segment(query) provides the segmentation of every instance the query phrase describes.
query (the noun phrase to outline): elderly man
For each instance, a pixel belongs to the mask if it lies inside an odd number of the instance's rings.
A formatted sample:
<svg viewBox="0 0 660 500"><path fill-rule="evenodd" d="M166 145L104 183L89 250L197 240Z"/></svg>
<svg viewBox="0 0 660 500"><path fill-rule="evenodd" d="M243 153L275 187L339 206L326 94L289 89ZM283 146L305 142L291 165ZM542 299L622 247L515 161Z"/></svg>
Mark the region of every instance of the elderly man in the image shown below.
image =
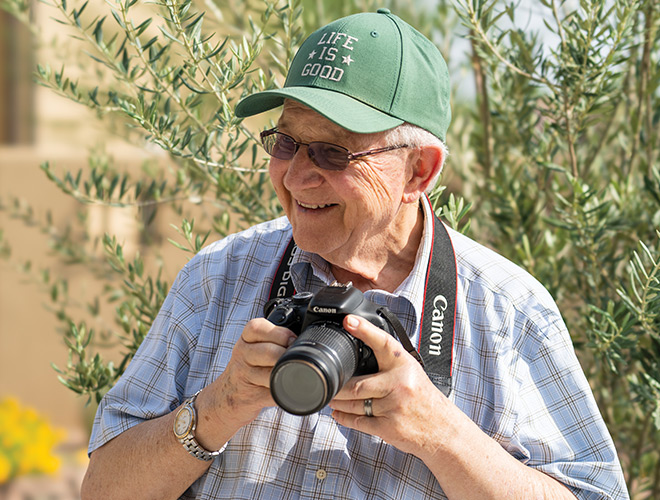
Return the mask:
<svg viewBox="0 0 660 500"><path fill-rule="evenodd" d="M616 452L573 351L569 335L549 294L527 273L491 251L442 225L435 217L425 195L436 182L447 154L443 141L450 121L449 82L446 65L435 45L386 9L342 18L315 32L304 42L293 62L284 88L250 95L237 105L237 116L249 116L283 105L276 128L262 133L263 148L271 155L270 177L286 215L210 245L186 265L178 276L153 327L122 378L100 404L90 445L91 459L83 487L83 498L317 499L408 498L618 498L627 498ZM366 299L387 309L403 325L401 340L359 315L346 314L340 327L372 349L379 371L352 377L321 411L296 416L277 406L270 391L271 369L296 338L292 330L263 318L264 304L277 293L318 292L333 284L352 284Z"/></svg>

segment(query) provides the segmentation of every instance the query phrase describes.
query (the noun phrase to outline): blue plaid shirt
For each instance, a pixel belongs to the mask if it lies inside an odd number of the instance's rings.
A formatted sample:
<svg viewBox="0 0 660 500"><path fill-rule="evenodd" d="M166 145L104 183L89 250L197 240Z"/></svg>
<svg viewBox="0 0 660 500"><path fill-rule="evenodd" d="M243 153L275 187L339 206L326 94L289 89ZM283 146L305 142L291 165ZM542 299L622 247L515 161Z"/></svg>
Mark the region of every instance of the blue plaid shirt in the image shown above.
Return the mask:
<svg viewBox="0 0 660 500"><path fill-rule="evenodd" d="M515 458L563 482L580 499L628 499L617 454L579 364L563 321L549 293L530 275L502 257L458 233L449 230L457 260L457 296L452 401ZM181 270L153 326L123 376L103 400L98 410L89 447L91 452L134 425L175 410L183 400L209 384L223 372L246 322L261 315L279 262L292 233L287 219L281 218L231 236L204 249ZM446 498L439 484L422 461L374 437L340 426L332 419L328 408L307 417L292 416L275 407L264 409L256 420L238 431L208 470L181 498L212 499L363 499ZM375 290L366 292L367 299L388 306L399 318L416 346L430 247L431 208L424 202L426 230L413 271L394 293ZM327 262L315 254L296 252L291 269L295 289L313 292L334 281Z"/></svg>

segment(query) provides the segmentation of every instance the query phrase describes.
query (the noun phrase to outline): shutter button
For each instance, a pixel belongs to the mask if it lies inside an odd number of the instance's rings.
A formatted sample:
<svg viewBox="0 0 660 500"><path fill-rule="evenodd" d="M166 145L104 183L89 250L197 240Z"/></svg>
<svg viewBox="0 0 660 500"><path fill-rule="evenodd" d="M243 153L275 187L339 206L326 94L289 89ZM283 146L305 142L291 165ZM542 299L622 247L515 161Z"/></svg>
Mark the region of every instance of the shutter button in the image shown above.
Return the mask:
<svg viewBox="0 0 660 500"><path fill-rule="evenodd" d="M316 478L319 480L324 480L327 476L327 472L323 469L318 469L316 472Z"/></svg>

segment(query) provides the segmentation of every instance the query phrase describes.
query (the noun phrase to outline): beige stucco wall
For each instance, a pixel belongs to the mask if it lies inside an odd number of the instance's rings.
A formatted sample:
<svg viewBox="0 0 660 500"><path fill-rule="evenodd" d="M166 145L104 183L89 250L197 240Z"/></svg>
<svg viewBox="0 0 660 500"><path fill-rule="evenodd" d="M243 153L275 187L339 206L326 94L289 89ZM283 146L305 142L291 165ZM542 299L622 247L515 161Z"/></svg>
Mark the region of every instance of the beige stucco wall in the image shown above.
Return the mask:
<svg viewBox="0 0 660 500"><path fill-rule="evenodd" d="M81 426L82 402L58 382L50 363L66 363L64 344L55 331L55 322L52 314L45 309L46 297L41 293L37 284L31 282L30 275L18 271L14 267L30 260L36 270L49 264L43 260L47 247L47 238L35 228L26 227L21 221L10 218L4 210L0 215L0 224L12 248L11 261L0 263L0 395L11 395L49 415L54 423L68 427L77 427ZM73 216L75 211L74 205L46 181L44 174L38 169L38 153L30 148L0 148L0 193L5 204L11 201L9 193L19 195L34 207L37 214L44 214L49 205L56 206L56 217L60 219Z"/></svg>

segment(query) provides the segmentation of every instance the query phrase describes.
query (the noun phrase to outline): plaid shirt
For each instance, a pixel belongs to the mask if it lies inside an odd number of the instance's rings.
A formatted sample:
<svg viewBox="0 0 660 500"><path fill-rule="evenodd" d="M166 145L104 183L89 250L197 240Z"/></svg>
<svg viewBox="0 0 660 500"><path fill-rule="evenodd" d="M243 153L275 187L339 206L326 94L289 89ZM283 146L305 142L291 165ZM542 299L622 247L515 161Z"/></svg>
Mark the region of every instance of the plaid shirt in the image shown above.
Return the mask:
<svg viewBox="0 0 660 500"><path fill-rule="evenodd" d="M628 499L616 451L573 350L569 335L554 302L544 288L525 271L466 237L450 230L457 260L457 294L452 401L518 460L563 482L581 499ZM262 314L280 258L291 237L291 228L285 217L252 228L212 244L190 261L180 272L150 332L120 380L104 398L97 413L89 447L91 452L133 425L175 410L182 401L215 380L224 370L247 321ZM205 474L193 484L181 498L214 499L363 499L446 498L439 484L422 461L374 437L338 425L330 416L329 408L305 417L292 416L275 407L264 409L255 421L238 431ZM430 208L425 200L426 229L414 269L394 294L371 289L366 298L389 307L399 318L416 346L430 247ZM318 256L300 251L295 254L291 270L296 289L314 291L334 281L327 263Z"/></svg>

